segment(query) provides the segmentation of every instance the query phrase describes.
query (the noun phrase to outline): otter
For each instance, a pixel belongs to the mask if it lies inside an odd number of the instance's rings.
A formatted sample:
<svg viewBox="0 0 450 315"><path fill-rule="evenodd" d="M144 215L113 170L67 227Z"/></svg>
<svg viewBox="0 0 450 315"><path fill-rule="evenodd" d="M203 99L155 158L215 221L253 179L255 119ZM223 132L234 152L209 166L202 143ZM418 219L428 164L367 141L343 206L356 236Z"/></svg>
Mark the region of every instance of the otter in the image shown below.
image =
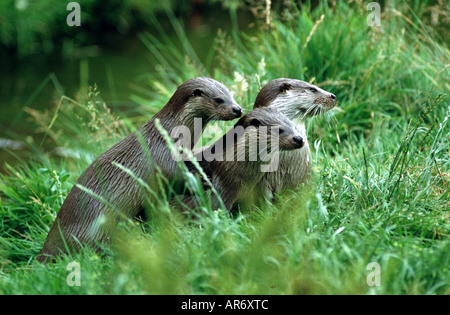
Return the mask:
<svg viewBox="0 0 450 315"><path fill-rule="evenodd" d="M125 218L134 218L143 208L146 198L145 193L136 180L116 165L119 164L133 172L135 176L150 185L161 175L170 180L177 176L178 169L177 162L173 159L164 139L156 127L155 122L158 118L161 125L170 134L175 127L184 126L194 135L194 118L201 118L202 131L211 120L231 120L242 116L242 109L235 101L230 91L222 84L210 78L198 77L189 80L180 85L165 106L137 131L121 140L99 156L81 175L65 199L48 234L44 245L36 260L47 263L60 254L79 250L82 245L86 245L98 251L101 244L108 242L119 220ZM191 148L197 143L198 137L190 140Z"/></svg>
<svg viewBox="0 0 450 315"><path fill-rule="evenodd" d="M279 158L279 165L277 170L273 172L266 172L256 184L252 193L246 194L246 199L240 199L236 202L241 206L257 203L258 199L266 199L273 201L278 193L283 190L295 189L302 183L307 183L311 177L310 150L306 134L305 123L307 119L316 115L326 112L336 106L337 99L335 95L309 83L300 80L287 78L279 78L271 81L264 86L259 92L254 103L253 109L270 108L277 109L296 124L296 127L305 142L303 149L292 151L281 151ZM198 148L193 151L196 156L200 156L201 152L205 152L210 148L207 146ZM237 174L234 176L241 176L237 173L231 171L230 174ZM184 200L189 200L188 196Z"/></svg>
<svg viewBox="0 0 450 315"><path fill-rule="evenodd" d="M264 163L269 160L273 162L272 158L278 154L278 150L285 151L297 150L304 146L304 140L297 130L293 122L275 108L269 107L256 109L244 115L234 126L234 127L212 145L194 155L213 187L220 197L226 210L230 210L236 200L245 199L247 195L263 177L265 171L270 172L270 164ZM198 205L197 197L186 196L181 200L185 207L192 208ZM220 200L212 195L212 208L216 209L221 206ZM190 171L197 172L191 163L187 163Z"/></svg>
<svg viewBox="0 0 450 315"><path fill-rule="evenodd" d="M256 186L255 196L263 196L269 200L273 200L275 195L282 190L291 189L296 189L302 183L307 183L311 177L310 150L306 134L305 123L307 118L326 112L336 106L337 99L335 95L309 83L300 80L285 78L281 78L270 81L262 88L255 99L254 109L265 108L276 108L294 122L305 142L305 147L301 150L280 152L280 159L279 168L275 172L265 173Z"/></svg>

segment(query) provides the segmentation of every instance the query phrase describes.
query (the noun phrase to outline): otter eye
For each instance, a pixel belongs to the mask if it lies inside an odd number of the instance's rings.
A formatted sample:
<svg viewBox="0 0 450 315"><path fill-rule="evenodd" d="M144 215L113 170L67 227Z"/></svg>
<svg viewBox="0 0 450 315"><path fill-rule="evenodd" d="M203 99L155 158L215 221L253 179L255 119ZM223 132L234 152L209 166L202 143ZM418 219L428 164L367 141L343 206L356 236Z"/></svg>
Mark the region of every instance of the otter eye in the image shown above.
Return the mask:
<svg viewBox="0 0 450 315"><path fill-rule="evenodd" d="M197 97L202 95L203 93L203 91L199 89L197 89L193 91L192 96Z"/></svg>
<svg viewBox="0 0 450 315"><path fill-rule="evenodd" d="M221 98L214 98L214 101L218 104L223 104L224 102L225 101Z"/></svg>
<svg viewBox="0 0 450 315"><path fill-rule="evenodd" d="M317 93L318 91L316 88L312 87L308 89L313 93Z"/></svg>
<svg viewBox="0 0 450 315"><path fill-rule="evenodd" d="M281 128L280 126L279 130L279 134L283 134L285 132L284 128Z"/></svg>

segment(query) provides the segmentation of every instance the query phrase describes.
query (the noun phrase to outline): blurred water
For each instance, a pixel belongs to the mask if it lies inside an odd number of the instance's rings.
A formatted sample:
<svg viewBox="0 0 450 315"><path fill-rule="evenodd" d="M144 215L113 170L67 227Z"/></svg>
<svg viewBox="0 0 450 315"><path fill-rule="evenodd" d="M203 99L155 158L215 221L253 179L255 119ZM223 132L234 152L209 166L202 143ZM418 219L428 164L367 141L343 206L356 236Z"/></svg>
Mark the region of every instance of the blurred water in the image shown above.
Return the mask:
<svg viewBox="0 0 450 315"><path fill-rule="evenodd" d="M81 67L86 67L88 85L97 84L101 97L112 110L116 114L132 115L139 105L132 102L130 97L132 94L139 95L139 89L149 87L144 76L155 70L156 63L150 52L138 38L138 33L125 36L111 46L95 45L71 49L55 55L46 55L42 54L19 58L0 50L0 108L0 139L6 143L20 143L27 137L33 137L36 143L40 143L41 134L36 133L36 127L27 113L22 109L29 107L34 109L54 111L62 95L75 98L82 88L87 88L81 84L85 78L81 78L83 71ZM205 16L193 26L188 23L185 30L191 43L200 59L204 61L208 52L206 48L212 44L219 27L223 30L231 30L229 15L225 13L219 16L215 15ZM26 158L28 153L23 146L13 147L0 144L0 171L4 171L4 162L15 163L22 157ZM175 30L167 29L167 36L177 42ZM248 14L243 18L248 19Z"/></svg>

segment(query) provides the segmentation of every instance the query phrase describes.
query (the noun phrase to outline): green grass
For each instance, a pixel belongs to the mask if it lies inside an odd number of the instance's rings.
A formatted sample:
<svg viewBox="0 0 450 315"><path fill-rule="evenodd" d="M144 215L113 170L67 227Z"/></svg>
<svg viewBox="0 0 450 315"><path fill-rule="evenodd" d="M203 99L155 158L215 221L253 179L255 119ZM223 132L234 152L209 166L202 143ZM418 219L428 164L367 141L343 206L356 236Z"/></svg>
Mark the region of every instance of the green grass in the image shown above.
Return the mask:
<svg viewBox="0 0 450 315"><path fill-rule="evenodd" d="M37 151L35 161L26 163L0 178L0 294L312 294L450 294L450 211L450 137L448 92L449 88L449 49L422 19L425 11L422 4L413 2L410 7L398 2L384 8L380 28L366 26L367 11L364 6L350 6L341 1L333 8L323 3L313 11L291 9L290 15L271 16L273 26L250 35L218 33L209 65L199 64L186 36L170 13L170 21L179 34L180 49L167 49L164 35L141 34L141 41L166 69L144 77L149 92L136 91L135 99L146 105L141 117L131 120L113 116L104 105L94 89L78 100L63 99L53 112L31 112L47 135L45 141L50 146L64 147L69 155L62 160L40 149L39 144L29 144ZM308 126L314 173L314 185L282 194L278 202L233 215L205 208L195 220L180 219L166 206L159 206L148 223L123 224L123 232L107 251L108 255L101 257L87 249L72 257L63 257L55 265L43 266L34 261L61 203L79 175L95 157L161 108L178 84L195 75L208 75L222 81L234 91L237 101L249 110L261 84L278 77L293 77L317 83L337 95L340 108L327 118L316 118ZM78 261L81 267L81 287L67 286L67 263ZM366 268L371 261L379 264L381 286L368 286L366 280L371 271Z"/></svg>

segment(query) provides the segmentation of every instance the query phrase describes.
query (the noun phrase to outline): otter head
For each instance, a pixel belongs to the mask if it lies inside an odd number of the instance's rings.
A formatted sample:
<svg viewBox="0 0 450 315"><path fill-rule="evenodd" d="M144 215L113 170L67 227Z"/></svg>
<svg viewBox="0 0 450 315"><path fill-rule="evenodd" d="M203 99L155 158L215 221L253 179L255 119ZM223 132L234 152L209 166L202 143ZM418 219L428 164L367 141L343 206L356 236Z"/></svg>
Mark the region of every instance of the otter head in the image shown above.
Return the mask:
<svg viewBox="0 0 450 315"><path fill-rule="evenodd" d="M231 120L240 117L242 114L242 109L235 101L231 93L224 85L213 79L204 77L197 77L189 80L180 85L175 93L169 102L174 104L183 105L182 108L183 113L182 115L191 117L202 118L206 123L212 120Z"/></svg>
<svg viewBox="0 0 450 315"><path fill-rule="evenodd" d="M264 137L267 139L270 146L270 141L277 140L279 150L293 150L301 148L304 146L305 142L303 138L298 131L294 123L290 119L277 109L272 107L261 108L255 109L241 118L237 125L241 125L245 128L252 126L258 128L259 138ZM264 129L260 127L266 127ZM268 140L271 137L272 140Z"/></svg>
<svg viewBox="0 0 450 315"><path fill-rule="evenodd" d="M336 97L335 95L309 83L300 80L284 78L280 78L271 81L261 89L255 101L254 108L273 107L278 109L291 119L301 119L319 114L328 111L336 105Z"/></svg>

